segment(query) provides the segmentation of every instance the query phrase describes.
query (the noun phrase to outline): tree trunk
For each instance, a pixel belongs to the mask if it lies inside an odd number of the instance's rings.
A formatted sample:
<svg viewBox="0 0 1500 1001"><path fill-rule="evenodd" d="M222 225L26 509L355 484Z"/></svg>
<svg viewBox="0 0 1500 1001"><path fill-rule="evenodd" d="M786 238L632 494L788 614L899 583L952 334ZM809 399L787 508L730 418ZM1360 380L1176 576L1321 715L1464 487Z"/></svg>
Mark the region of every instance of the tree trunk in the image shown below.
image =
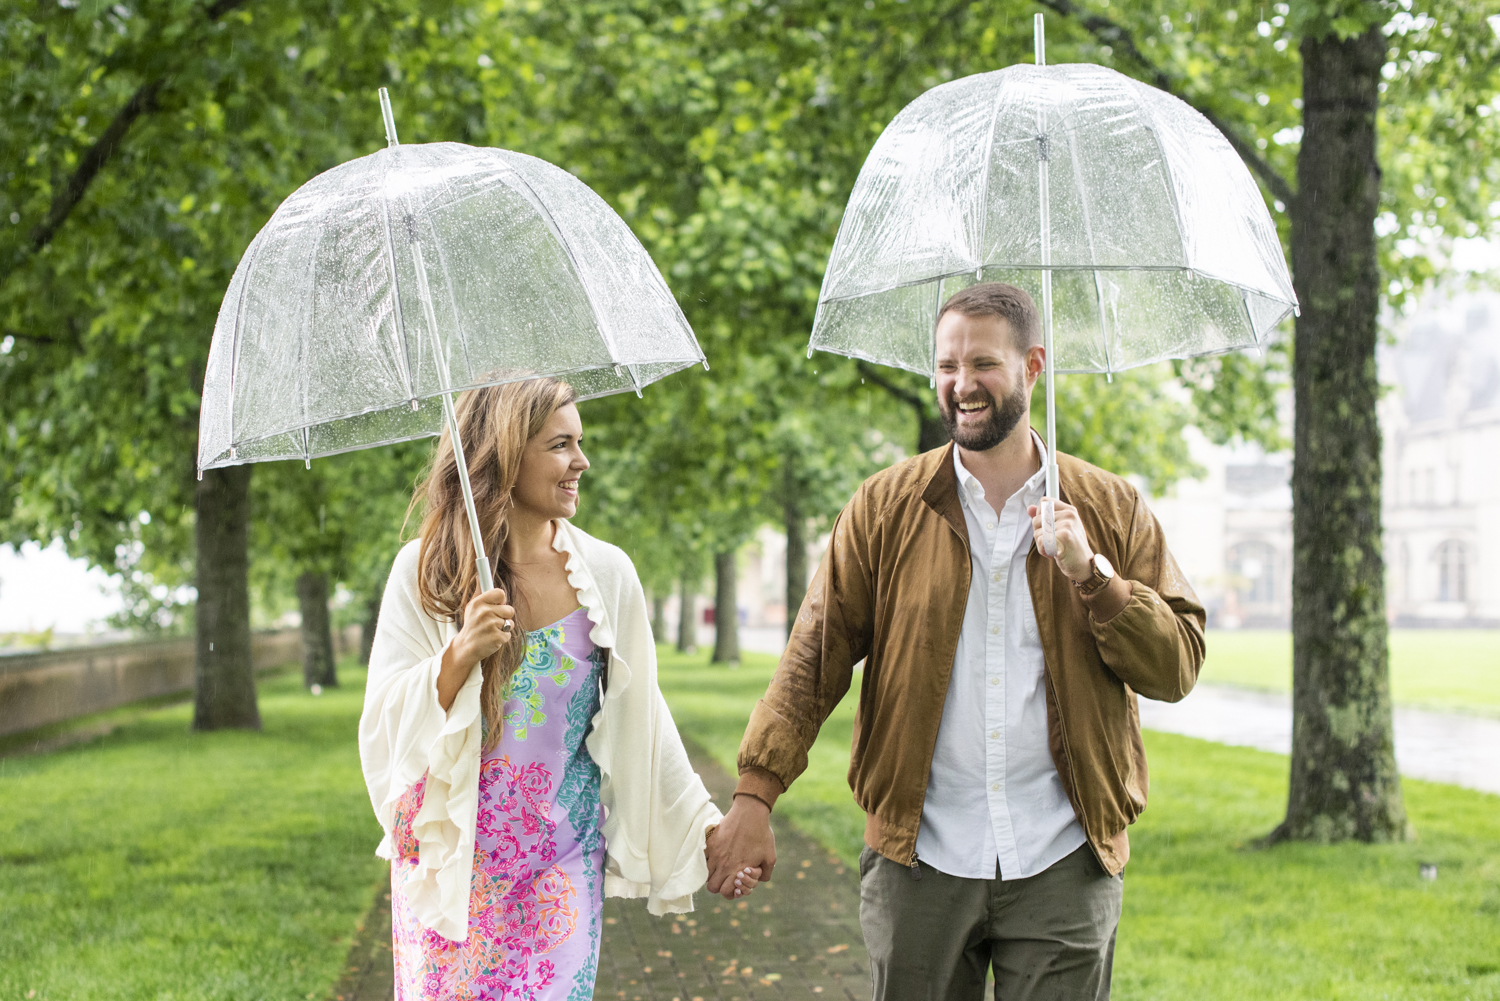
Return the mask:
<svg viewBox="0 0 1500 1001"><path fill-rule="evenodd" d="M667 596L653 589L652 602L652 627L653 635L657 642L663 642L669 634L666 617L666 610Z"/></svg>
<svg viewBox="0 0 1500 1001"><path fill-rule="evenodd" d="M946 445L950 440L947 430L940 415L931 410L925 405L916 406L919 423L918 452L923 453Z"/></svg>
<svg viewBox="0 0 1500 1001"><path fill-rule="evenodd" d="M1406 838L1407 826L1394 754L1385 611L1381 516L1381 438L1376 409L1379 390L1376 365L1378 273L1374 227L1380 183L1376 152L1376 114L1385 43L1380 29L1341 41L1335 35L1302 41L1304 118L1292 241L1293 264L1301 314L1296 324L1294 365L1295 455L1293 474L1293 628L1294 646L1293 741L1287 817L1271 839L1388 841Z"/></svg>
<svg viewBox="0 0 1500 1001"><path fill-rule="evenodd" d="M785 560L786 618L785 632L789 639L807 589L807 562L806 517L802 509L800 492L795 475L788 474L785 486L783 510L786 539L786 556Z"/></svg>
<svg viewBox="0 0 1500 1001"><path fill-rule="evenodd" d="M328 576L324 573L309 571L298 576L296 586L301 616L301 634L304 651L304 685L309 688L316 684L323 688L338 687L328 602L329 596Z"/></svg>
<svg viewBox="0 0 1500 1001"><path fill-rule="evenodd" d="M695 564L684 569L679 585L680 597L677 649L680 653L690 653L696 650L696 598L698 582L698 574Z"/></svg>
<svg viewBox="0 0 1500 1001"><path fill-rule="evenodd" d="M738 637L737 578L736 553L732 550L715 554L715 645L711 662L738 664L740 657Z"/></svg>
<svg viewBox="0 0 1500 1001"><path fill-rule="evenodd" d="M367 599L365 619L361 625L361 640L359 658L360 665L368 667L379 618L381 597L378 593Z"/></svg>
<svg viewBox="0 0 1500 1001"><path fill-rule="evenodd" d="M230 728L260 729L250 639L248 572L249 465L206 470L196 489L196 636L194 729L202 731Z"/></svg>

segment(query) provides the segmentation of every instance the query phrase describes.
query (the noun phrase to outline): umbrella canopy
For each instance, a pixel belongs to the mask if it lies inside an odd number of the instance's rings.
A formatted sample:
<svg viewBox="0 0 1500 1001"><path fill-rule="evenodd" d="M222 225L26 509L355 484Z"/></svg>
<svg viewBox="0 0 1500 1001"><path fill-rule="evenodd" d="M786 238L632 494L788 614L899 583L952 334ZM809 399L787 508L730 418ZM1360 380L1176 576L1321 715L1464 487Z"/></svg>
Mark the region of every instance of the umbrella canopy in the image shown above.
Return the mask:
<svg viewBox="0 0 1500 1001"><path fill-rule="evenodd" d="M264 460L315 457L442 433L446 421L453 443L482 589L491 582L452 400L456 392L543 376L564 377L582 399L641 387L685 367L706 362L686 319L653 262L623 220L593 191L565 170L523 153L451 143L399 146L386 90L379 91L390 147L336 167L308 181L285 200L245 251L221 306L210 349L200 413L198 470Z"/></svg>
<svg viewBox="0 0 1500 1001"><path fill-rule="evenodd" d="M221 307L208 360L200 420L199 469L260 460L314 457L442 433L442 394L544 375L565 377L582 398L635 389L705 359L691 329L652 260L621 218L590 188L563 169L525 154L453 143L393 146L334 168L310 180L286 199L250 245L237 268Z"/></svg>
<svg viewBox="0 0 1500 1001"><path fill-rule="evenodd" d="M1048 416L1044 547L1050 552L1052 501L1056 496L1054 372L1110 373L1153 362L1260 346L1297 305L1276 230L1257 187L1237 153L1205 117L1180 100L1102 66L1044 64L1041 14L1036 14L1036 63L974 75L932 88L903 109L882 132L856 179L826 270L808 350L825 350L934 376L936 315L947 296L978 281L1004 281L1025 289L1041 302Z"/></svg>
<svg viewBox="0 0 1500 1001"><path fill-rule="evenodd" d="M1025 289L1041 302L1043 275L1052 275L1056 371L1109 373L1162 360L1257 346L1295 309L1296 301L1276 231L1257 186L1225 138L1199 113L1180 100L1104 67L1019 65L960 79L929 90L903 109L879 136L853 188L823 281L810 346L931 375L936 311L947 296L979 280L1007 281Z"/></svg>

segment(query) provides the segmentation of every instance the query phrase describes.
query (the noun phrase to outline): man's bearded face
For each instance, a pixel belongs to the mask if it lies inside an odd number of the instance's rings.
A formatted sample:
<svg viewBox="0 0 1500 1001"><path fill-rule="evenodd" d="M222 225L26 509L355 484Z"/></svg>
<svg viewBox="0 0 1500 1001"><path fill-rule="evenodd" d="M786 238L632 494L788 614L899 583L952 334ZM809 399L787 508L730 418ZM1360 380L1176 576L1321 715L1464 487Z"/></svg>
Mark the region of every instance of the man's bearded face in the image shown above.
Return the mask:
<svg viewBox="0 0 1500 1001"><path fill-rule="evenodd" d="M985 451L996 446L1011 434L1018 424L1027 417L1029 400L1022 372L1018 371L1009 391L998 401L984 386L974 386L961 398L952 391L939 396L939 408L947 433L957 445L969 451Z"/></svg>

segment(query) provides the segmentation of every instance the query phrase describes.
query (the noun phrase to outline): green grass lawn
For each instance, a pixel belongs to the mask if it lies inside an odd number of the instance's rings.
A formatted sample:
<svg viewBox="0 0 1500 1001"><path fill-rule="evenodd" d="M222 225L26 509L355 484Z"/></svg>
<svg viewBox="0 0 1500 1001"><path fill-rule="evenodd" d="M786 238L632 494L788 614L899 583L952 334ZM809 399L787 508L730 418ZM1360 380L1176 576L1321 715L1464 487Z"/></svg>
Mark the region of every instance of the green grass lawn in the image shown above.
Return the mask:
<svg viewBox="0 0 1500 1001"><path fill-rule="evenodd" d="M1130 1001L1169 999L1443 999L1500 1000L1500 797L1406 779L1403 785L1417 840L1401 845L1283 845L1267 851L1250 847L1282 818L1286 793L1286 757L1150 732L1146 741L1152 767L1151 806L1132 830L1133 852L1118 943L1114 997ZM661 680L678 725L731 770L742 729L774 666L772 658L748 654L739 670L707 666L703 656L684 657L663 649ZM852 863L862 842L863 820L845 784L854 701L852 692L829 720L810 756L810 769L779 802L778 810ZM1420 880L1419 863L1437 863L1438 879Z"/></svg>
<svg viewBox="0 0 1500 1001"><path fill-rule="evenodd" d="M1393 630L1390 635L1390 651L1392 691L1395 702L1500 716L1500 630ZM1274 690L1291 689L1291 638L1289 632L1266 630L1212 630L1207 637L1207 655L1202 676L1205 681Z"/></svg>
<svg viewBox="0 0 1500 1001"><path fill-rule="evenodd" d="M304 693L298 672L266 680L259 689L264 732L190 733L191 705L179 704L140 715L102 739L49 754L0 759L0 1000L111 999L324 999L339 976L348 947L385 868L372 854L380 835L363 786L355 738L365 675L344 664L340 687L316 698Z"/></svg>

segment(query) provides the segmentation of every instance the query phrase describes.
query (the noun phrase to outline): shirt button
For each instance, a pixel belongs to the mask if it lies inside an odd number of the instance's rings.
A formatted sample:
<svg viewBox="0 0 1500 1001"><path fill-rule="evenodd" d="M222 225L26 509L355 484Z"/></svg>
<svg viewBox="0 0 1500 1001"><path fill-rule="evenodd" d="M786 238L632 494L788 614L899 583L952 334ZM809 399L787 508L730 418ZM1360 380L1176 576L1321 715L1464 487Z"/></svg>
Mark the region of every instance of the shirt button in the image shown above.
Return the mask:
<svg viewBox="0 0 1500 1001"><path fill-rule="evenodd" d="M990 630L992 634L999 634L999 626L992 626Z"/></svg>
<svg viewBox="0 0 1500 1001"><path fill-rule="evenodd" d="M994 783L991 787L992 791L998 791L999 787L998 783Z"/></svg>
<svg viewBox="0 0 1500 1001"><path fill-rule="evenodd" d="M998 571L992 575L992 580L996 582L1000 581L1002 576Z"/></svg>
<svg viewBox="0 0 1500 1001"><path fill-rule="evenodd" d="M991 686L999 685L999 679L996 677L992 677L989 682Z"/></svg>
<svg viewBox="0 0 1500 1001"><path fill-rule="evenodd" d="M990 735L991 739L999 739L999 730L991 730Z"/></svg>
<svg viewBox="0 0 1500 1001"><path fill-rule="evenodd" d="M995 528L995 523L991 521L992 522L986 522L986 528L992 530Z"/></svg>

